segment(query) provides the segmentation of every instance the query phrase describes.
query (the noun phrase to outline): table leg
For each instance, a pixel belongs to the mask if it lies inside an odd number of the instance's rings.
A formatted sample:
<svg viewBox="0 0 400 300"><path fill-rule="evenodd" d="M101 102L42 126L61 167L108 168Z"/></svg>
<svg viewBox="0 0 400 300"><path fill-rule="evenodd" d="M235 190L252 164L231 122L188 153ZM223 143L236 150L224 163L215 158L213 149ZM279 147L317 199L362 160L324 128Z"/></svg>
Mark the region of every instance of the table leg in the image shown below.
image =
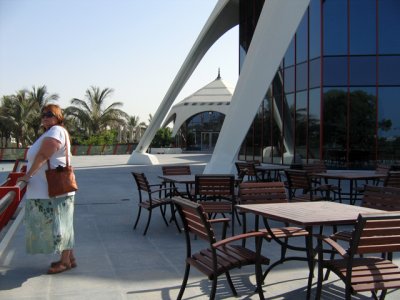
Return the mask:
<svg viewBox="0 0 400 300"><path fill-rule="evenodd" d="M315 253L313 245L313 230L312 226L305 227L309 234L306 238L307 255L309 270L309 274L307 288L307 298L305 299L310 299L311 295L311 290L312 282L314 275L314 270L315 264L314 259Z"/></svg>

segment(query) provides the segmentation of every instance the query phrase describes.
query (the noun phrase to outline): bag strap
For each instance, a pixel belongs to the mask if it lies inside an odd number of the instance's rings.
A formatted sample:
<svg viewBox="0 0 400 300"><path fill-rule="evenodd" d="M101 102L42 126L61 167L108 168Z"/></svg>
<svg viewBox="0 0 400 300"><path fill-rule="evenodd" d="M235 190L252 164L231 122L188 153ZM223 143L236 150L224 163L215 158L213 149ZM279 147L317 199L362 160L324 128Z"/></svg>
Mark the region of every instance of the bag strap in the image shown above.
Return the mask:
<svg viewBox="0 0 400 300"><path fill-rule="evenodd" d="M67 168L69 165L69 146L68 148L69 142L69 135L66 129L60 126L64 132L65 138L65 147L66 163ZM49 160L47 160L48 169L51 169L50 166Z"/></svg>

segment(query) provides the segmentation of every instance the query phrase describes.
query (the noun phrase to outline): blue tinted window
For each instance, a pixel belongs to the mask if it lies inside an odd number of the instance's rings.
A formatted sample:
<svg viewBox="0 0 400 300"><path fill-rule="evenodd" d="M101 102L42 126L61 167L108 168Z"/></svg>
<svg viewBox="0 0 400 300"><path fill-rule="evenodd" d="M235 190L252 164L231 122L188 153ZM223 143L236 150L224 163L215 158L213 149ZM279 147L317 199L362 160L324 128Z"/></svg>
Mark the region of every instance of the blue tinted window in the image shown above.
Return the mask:
<svg viewBox="0 0 400 300"><path fill-rule="evenodd" d="M320 88L316 89L311 89L309 92L309 113L308 128L309 132L308 133L308 137L309 151L308 158L315 159L320 158L320 101Z"/></svg>
<svg viewBox="0 0 400 300"><path fill-rule="evenodd" d="M347 85L347 57L325 57L323 62L324 64L323 69L324 67L324 86L343 86Z"/></svg>
<svg viewBox="0 0 400 300"><path fill-rule="evenodd" d="M350 57L350 85L376 85L376 57L372 56L363 56L359 57Z"/></svg>
<svg viewBox="0 0 400 300"><path fill-rule="evenodd" d="M284 57L285 62L284 62L286 67L289 66L294 65L294 59L295 55L294 46L294 41L295 39L293 38L290 43Z"/></svg>
<svg viewBox="0 0 400 300"><path fill-rule="evenodd" d="M400 103L399 99L400 91L400 87L389 87L385 88L379 88L378 116L378 131L379 137L387 139L392 139L396 137L400 137L400 117L399 119L400 111Z"/></svg>
<svg viewBox="0 0 400 300"><path fill-rule="evenodd" d="M306 158L307 152L306 146L307 142L307 127L308 123L307 100L307 92L300 92L296 94L296 138L295 142L296 148L296 155L300 155L302 158Z"/></svg>
<svg viewBox="0 0 400 300"><path fill-rule="evenodd" d="M310 72L310 84L310 88L319 87L320 85L320 81L321 67L320 65L321 61L318 57L318 59L311 60L309 64Z"/></svg>
<svg viewBox="0 0 400 300"><path fill-rule="evenodd" d="M309 11L309 17L310 21L309 32L309 45L310 59L321 56L320 55L320 51L321 47L320 43L321 39L321 25L320 4L320 0L313 0L310 2Z"/></svg>
<svg viewBox="0 0 400 300"><path fill-rule="evenodd" d="M351 0L350 3L350 27L350 54L376 54L376 0Z"/></svg>
<svg viewBox="0 0 400 300"><path fill-rule="evenodd" d="M379 52L382 54L400 54L400 37L399 39L400 25L399 19L400 13L400 1L396 0L379 0L378 3L378 18L379 22L378 26L379 30L378 37L379 35Z"/></svg>
<svg viewBox="0 0 400 300"><path fill-rule="evenodd" d="M308 53L308 39L307 35L308 35L307 31L308 15L306 11L299 25L296 35L296 63L300 63L306 61L307 59Z"/></svg>
<svg viewBox="0 0 400 300"><path fill-rule="evenodd" d="M301 63L303 64L298 64L296 67L296 91L308 89L307 88L307 82L308 78L307 69L307 63Z"/></svg>
<svg viewBox="0 0 400 300"><path fill-rule="evenodd" d="M324 54L327 55L347 54L347 0L325 0L323 3L324 25L324 30L323 34L324 42Z"/></svg>
<svg viewBox="0 0 400 300"><path fill-rule="evenodd" d="M380 56L379 59L379 84L382 85L400 85L400 78L399 74L400 66L400 56Z"/></svg>
<svg viewBox="0 0 400 300"><path fill-rule="evenodd" d="M294 73L294 67L289 67L284 70L284 83L285 93L289 93L294 91L294 80L295 82Z"/></svg>

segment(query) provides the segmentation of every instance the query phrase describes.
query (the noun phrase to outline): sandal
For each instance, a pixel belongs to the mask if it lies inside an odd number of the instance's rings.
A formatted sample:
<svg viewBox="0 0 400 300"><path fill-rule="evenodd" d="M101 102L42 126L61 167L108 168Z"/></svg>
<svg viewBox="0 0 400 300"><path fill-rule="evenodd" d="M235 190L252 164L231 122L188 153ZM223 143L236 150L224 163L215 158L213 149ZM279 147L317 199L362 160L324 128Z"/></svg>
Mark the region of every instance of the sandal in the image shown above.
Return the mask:
<svg viewBox="0 0 400 300"><path fill-rule="evenodd" d="M70 260L71 269L72 268L78 267L77 266L76 259L74 258ZM57 266L57 265L61 263L61 260L52 262L51 263L50 265L52 268Z"/></svg>
<svg viewBox="0 0 400 300"><path fill-rule="evenodd" d="M60 263L55 265L55 266L48 269L47 274L54 274L61 273L70 269L71 269L71 264L67 264L60 262Z"/></svg>

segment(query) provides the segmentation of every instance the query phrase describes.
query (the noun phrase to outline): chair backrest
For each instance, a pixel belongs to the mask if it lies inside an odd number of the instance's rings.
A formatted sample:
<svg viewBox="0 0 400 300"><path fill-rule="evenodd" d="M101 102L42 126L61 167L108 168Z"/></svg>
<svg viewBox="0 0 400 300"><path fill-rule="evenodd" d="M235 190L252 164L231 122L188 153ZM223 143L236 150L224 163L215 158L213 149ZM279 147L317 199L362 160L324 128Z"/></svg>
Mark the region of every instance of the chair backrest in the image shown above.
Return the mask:
<svg viewBox="0 0 400 300"><path fill-rule="evenodd" d="M139 192L142 190L147 192L151 192L151 189L148 181L147 178L144 173L131 172L136 182Z"/></svg>
<svg viewBox="0 0 400 300"><path fill-rule="evenodd" d="M384 182L384 186L387 186L400 188L400 171L389 171L387 174L387 176Z"/></svg>
<svg viewBox="0 0 400 300"><path fill-rule="evenodd" d="M304 170L288 169L289 170L285 170L285 172L289 189L298 189L311 190L312 186L311 177L310 177L308 172Z"/></svg>
<svg viewBox="0 0 400 300"><path fill-rule="evenodd" d="M191 170L189 165L174 165L172 166L162 166L162 171L163 175L191 175Z"/></svg>
<svg viewBox="0 0 400 300"><path fill-rule="evenodd" d="M378 164L375 169L375 172L381 174L387 174L392 168L392 166L391 165L379 164Z"/></svg>
<svg viewBox="0 0 400 300"><path fill-rule="evenodd" d="M216 238L213 229L208 220L207 214L204 211L203 207L197 203L181 197L173 197L172 200L177 208L182 220L186 234L191 233L205 240L210 242L211 244L216 242Z"/></svg>
<svg viewBox="0 0 400 300"><path fill-rule="evenodd" d="M361 206L375 209L379 209L389 211L400 211L400 188L389 187L375 186L366 185L365 188Z"/></svg>
<svg viewBox="0 0 400 300"><path fill-rule="evenodd" d="M271 203L284 203L288 201L287 198L285 187L283 182L244 182L239 185L239 198L240 204L248 204Z"/></svg>
<svg viewBox="0 0 400 300"><path fill-rule="evenodd" d="M252 176L256 176L256 171L255 166L256 166L254 162L235 162L236 170L237 168L237 172L239 175L241 171L244 171L246 175L252 177Z"/></svg>
<svg viewBox="0 0 400 300"><path fill-rule="evenodd" d="M369 214L359 215L350 245L349 254L352 256L359 254L378 253L388 253L400 251L400 213L387 213L385 214Z"/></svg>
<svg viewBox="0 0 400 300"><path fill-rule="evenodd" d="M195 176L195 196L198 197L210 196L211 197L228 197L234 200L234 185L235 181L234 179L234 175L228 174L200 174Z"/></svg>
<svg viewBox="0 0 400 300"><path fill-rule="evenodd" d="M327 171L327 169L325 164L323 161L317 160L319 161L314 161L313 163L302 165L303 170L305 170L309 172L310 173L322 173Z"/></svg>

